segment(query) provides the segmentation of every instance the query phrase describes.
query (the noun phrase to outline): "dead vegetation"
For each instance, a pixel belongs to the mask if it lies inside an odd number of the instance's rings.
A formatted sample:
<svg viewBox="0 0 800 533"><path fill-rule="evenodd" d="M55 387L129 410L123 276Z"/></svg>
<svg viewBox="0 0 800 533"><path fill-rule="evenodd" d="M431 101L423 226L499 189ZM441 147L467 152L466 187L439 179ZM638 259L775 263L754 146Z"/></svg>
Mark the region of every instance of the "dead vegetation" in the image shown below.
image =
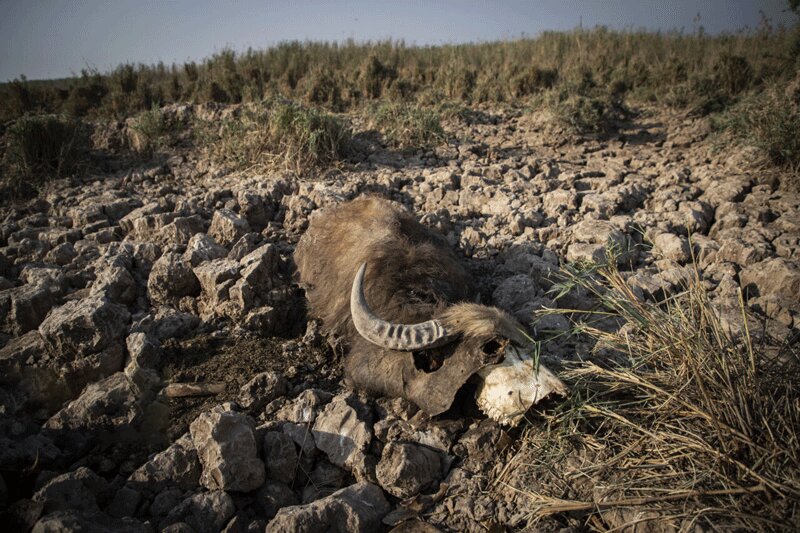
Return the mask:
<svg viewBox="0 0 800 533"><path fill-rule="evenodd" d="M247 106L239 109L237 113L224 119L219 124L208 121L200 121L195 125L199 143L215 161L236 170L256 170L270 168L280 168L301 172L340 161L350 153L352 132L346 121L320 110L309 108L284 100L276 100L264 106Z"/></svg>
<svg viewBox="0 0 800 533"><path fill-rule="evenodd" d="M576 313L573 332L593 345L592 353L581 362L571 364L564 375L573 392L570 401L544 416L546 428L531 427L520 449L498 480L527 495L535 505L534 519L549 517L598 530L691 530L695 526L714 529L791 530L797 525L800 500L800 377L797 346L775 346L751 325L739 294L739 320L723 317L711 303L699 277L676 295L656 305L637 298L614 265L582 270L566 268L561 287L585 291L598 302L595 311ZM536 480L520 484L519 479Z"/></svg>
<svg viewBox="0 0 800 533"><path fill-rule="evenodd" d="M54 115L24 116L11 124L5 133L2 145L2 170L4 175L0 180L0 190L4 190L14 196L22 195L35 190L40 185L50 178L66 177L79 171L87 164L89 156L91 127L79 119Z"/></svg>

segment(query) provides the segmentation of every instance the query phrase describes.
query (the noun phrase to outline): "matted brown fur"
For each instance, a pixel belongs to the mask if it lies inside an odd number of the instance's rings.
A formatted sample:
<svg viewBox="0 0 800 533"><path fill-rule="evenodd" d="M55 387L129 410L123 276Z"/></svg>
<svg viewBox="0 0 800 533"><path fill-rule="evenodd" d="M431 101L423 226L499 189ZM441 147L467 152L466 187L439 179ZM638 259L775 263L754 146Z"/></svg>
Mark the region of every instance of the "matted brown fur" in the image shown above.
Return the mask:
<svg viewBox="0 0 800 533"><path fill-rule="evenodd" d="M497 361L498 353L485 353L481 348L493 338L502 337L521 344L525 342L522 327L512 318L498 309L469 303L477 293L473 281L446 241L439 235L424 226L398 205L378 197L361 197L350 202L315 213L295 252L299 283L305 288L311 315L322 319L326 331L346 337L351 346L345 362L345 376L352 386L388 396L405 396L430 414L437 414L449 408L458 389L480 368ZM416 323L437 317L451 333L462 338L453 343L417 354L383 349L362 338L356 331L350 316L350 292L357 269L366 261L365 296L372 310L384 320L399 323Z"/></svg>

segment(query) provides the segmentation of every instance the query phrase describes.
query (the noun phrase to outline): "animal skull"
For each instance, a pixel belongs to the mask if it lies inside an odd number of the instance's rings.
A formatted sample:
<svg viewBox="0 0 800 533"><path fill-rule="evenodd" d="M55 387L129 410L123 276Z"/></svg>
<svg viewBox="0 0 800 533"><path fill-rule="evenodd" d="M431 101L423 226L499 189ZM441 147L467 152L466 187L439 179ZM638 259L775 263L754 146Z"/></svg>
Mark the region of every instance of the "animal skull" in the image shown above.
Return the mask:
<svg viewBox="0 0 800 533"><path fill-rule="evenodd" d="M548 369L535 361L531 355L512 345L508 345L505 351L505 357L501 363L487 366L478 371L477 376L481 379L476 394L476 403L483 413L495 420L506 425L516 426L523 418L528 409L552 393L566 396L567 390L564 384Z"/></svg>
<svg viewBox="0 0 800 533"><path fill-rule="evenodd" d="M498 354L503 359L498 363L478 366L476 374L480 381L476 395L477 404L484 414L505 425L517 426L528 409L551 394L566 395L567 389L561 380L537 361L519 345L508 339L499 339ZM450 330L454 329L435 319L417 324L396 324L382 320L369 307L363 290L366 262L358 270L352 285L350 305L352 318L357 331L366 340L384 349L412 351L428 349L446 344L455 340L455 336ZM452 356L478 361L479 357L462 353ZM523 335L515 335L517 343L522 339L528 339Z"/></svg>

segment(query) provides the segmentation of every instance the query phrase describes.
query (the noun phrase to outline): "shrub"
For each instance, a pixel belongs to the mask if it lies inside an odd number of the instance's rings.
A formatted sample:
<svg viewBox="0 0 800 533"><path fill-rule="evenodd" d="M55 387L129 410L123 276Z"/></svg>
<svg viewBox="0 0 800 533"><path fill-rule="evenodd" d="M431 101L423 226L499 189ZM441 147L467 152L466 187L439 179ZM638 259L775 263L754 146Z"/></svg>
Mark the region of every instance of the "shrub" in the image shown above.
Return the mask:
<svg viewBox="0 0 800 533"><path fill-rule="evenodd" d="M1 101L2 103L2 113L3 121L10 120L28 113L34 110L36 106L36 93L31 88L25 77L23 76L7 84L5 94Z"/></svg>
<svg viewBox="0 0 800 533"><path fill-rule="evenodd" d="M534 517L566 514L608 527L646 521L649 530L674 530L698 527L715 530L777 530L796 521L795 511L800 502L800 397L796 350L771 343L768 338L757 339L747 326L744 305L739 293L739 309L723 320L698 276L683 291L660 303L645 301L635 295L612 261L587 272L566 267L559 290L580 288L596 305L595 310L572 316L580 343L595 347L563 375L571 387L571 398L546 417L546 430L531 429L518 454L504 471L526 470L520 479L534 479L536 483L514 487L534 500ZM565 310L550 310L543 313L573 313Z"/></svg>
<svg viewBox="0 0 800 533"><path fill-rule="evenodd" d="M82 116L86 115L91 111L99 109L108 91L108 89L105 78L96 71L92 70L83 70L81 76L74 81L69 91L69 95L64 106L67 113L76 116Z"/></svg>
<svg viewBox="0 0 800 533"><path fill-rule="evenodd" d="M714 123L717 128L730 133L734 139L742 143L756 147L774 164L787 166L794 169L800 168L800 94L792 94L791 85L782 91L778 87L751 95L729 110Z"/></svg>
<svg viewBox="0 0 800 533"><path fill-rule="evenodd" d="M557 98L551 106L551 110L562 124L577 133L599 132L605 129L609 115L609 106L604 100L598 97L592 97L581 95L568 95Z"/></svg>
<svg viewBox="0 0 800 533"><path fill-rule="evenodd" d="M515 97L520 97L537 93L543 90L552 88L555 84L558 78L558 72L554 69L545 69L532 67L512 80L513 91Z"/></svg>
<svg viewBox="0 0 800 533"><path fill-rule="evenodd" d="M266 108L250 106L242 109L239 116L227 119L218 127L212 124L201 125L200 129L210 155L219 162L240 170L252 168L282 168L301 173L310 169L321 167L342 159L350 153L352 130L343 120L319 110L307 108L291 102L275 100Z"/></svg>
<svg viewBox="0 0 800 533"><path fill-rule="evenodd" d="M444 138L444 131L441 125L440 115L436 110L413 105L389 103L370 106L367 110L369 127L378 129L389 143L397 148L406 149L424 148L441 142Z"/></svg>
<svg viewBox="0 0 800 533"><path fill-rule="evenodd" d="M333 110L342 110L343 106L342 93L339 80L330 68L319 68L306 77L307 80L306 85L305 100L312 104L323 105Z"/></svg>
<svg viewBox="0 0 800 533"><path fill-rule="evenodd" d="M373 55L368 58L362 66L360 77L363 94L369 98L376 98L380 97L382 93L398 75L397 70L382 63L379 58Z"/></svg>
<svg viewBox="0 0 800 533"><path fill-rule="evenodd" d="M132 148L138 152L151 152L160 148L167 146L171 141L174 126L161 111L158 106L154 105L150 110L142 112L132 119L128 120L129 126L128 138Z"/></svg>
<svg viewBox="0 0 800 533"><path fill-rule="evenodd" d="M24 116L14 122L6 131L4 140L5 150L3 161L6 186L16 193L26 194L48 179L68 176L76 173L83 169L88 161L90 145L90 128L80 120L52 115Z"/></svg>

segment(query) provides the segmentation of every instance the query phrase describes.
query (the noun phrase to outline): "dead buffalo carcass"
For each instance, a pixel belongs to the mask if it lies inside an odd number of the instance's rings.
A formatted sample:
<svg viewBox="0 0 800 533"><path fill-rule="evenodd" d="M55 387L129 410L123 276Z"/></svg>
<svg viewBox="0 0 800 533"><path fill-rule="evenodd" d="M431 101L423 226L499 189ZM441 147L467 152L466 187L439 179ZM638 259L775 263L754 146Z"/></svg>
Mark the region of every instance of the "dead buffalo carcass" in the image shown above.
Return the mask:
<svg viewBox="0 0 800 533"><path fill-rule="evenodd" d="M321 318L325 331L345 337L350 347L345 362L345 376L351 386L377 394L408 399L432 416L448 411L459 389L474 376L477 382L476 402L483 413L505 424L517 424L530 406L552 393L566 394L565 385L532 356L532 344L523 327L506 313L496 308L472 303L477 293L473 281L443 238L421 224L394 203L375 197L363 197L315 214L297 246L294 256L301 286L305 287L310 316Z"/></svg>

